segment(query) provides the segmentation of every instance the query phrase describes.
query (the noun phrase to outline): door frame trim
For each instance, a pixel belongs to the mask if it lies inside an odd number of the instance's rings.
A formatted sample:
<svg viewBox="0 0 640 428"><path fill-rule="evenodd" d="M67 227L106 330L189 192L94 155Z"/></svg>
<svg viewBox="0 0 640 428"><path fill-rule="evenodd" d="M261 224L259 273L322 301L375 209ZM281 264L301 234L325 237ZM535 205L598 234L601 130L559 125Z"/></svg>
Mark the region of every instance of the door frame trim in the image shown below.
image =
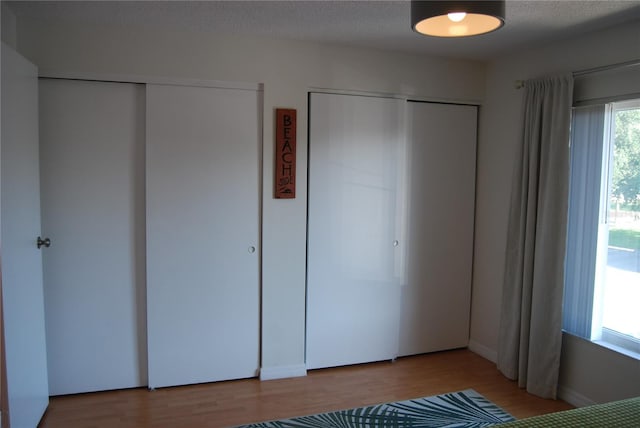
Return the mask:
<svg viewBox="0 0 640 428"><path fill-rule="evenodd" d="M263 91L263 83L237 82L202 79L177 78L156 76L121 74L111 74L84 72L72 72L48 70L39 70L39 78L45 78L75 80L97 81L127 83L135 83L165 85L205 87L213 88L258 91Z"/></svg>

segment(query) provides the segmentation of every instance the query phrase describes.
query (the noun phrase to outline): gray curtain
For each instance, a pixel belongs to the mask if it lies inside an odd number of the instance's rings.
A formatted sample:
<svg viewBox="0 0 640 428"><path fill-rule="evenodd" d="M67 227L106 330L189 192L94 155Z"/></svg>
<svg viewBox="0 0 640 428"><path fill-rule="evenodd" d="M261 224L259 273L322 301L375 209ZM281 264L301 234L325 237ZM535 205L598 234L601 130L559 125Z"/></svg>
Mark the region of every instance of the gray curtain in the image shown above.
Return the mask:
<svg viewBox="0 0 640 428"><path fill-rule="evenodd" d="M509 217L497 364L500 371L509 378L518 380L519 386L531 393L546 398L556 398L562 335L562 306L568 199L570 123L573 88L572 75L544 78L525 82L523 135L513 176Z"/></svg>

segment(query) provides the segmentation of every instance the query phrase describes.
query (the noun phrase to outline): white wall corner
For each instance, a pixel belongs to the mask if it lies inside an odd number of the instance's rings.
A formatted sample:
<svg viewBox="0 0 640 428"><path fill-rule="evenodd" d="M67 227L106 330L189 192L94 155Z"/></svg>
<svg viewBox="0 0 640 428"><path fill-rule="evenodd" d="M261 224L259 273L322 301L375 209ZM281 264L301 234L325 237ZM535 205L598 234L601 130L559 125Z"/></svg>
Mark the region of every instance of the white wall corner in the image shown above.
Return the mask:
<svg viewBox="0 0 640 428"><path fill-rule="evenodd" d="M302 377L307 375L306 365L302 364L297 365L284 366L268 367L262 367L260 370L260 379L261 381L277 379L297 377Z"/></svg>
<svg viewBox="0 0 640 428"><path fill-rule="evenodd" d="M494 363L498 362L497 361L497 351L487 347L473 340L469 340L468 349L486 359Z"/></svg>
<svg viewBox="0 0 640 428"><path fill-rule="evenodd" d="M597 404L595 401L569 388L559 385L557 394L558 398L576 407L583 407L591 405Z"/></svg>

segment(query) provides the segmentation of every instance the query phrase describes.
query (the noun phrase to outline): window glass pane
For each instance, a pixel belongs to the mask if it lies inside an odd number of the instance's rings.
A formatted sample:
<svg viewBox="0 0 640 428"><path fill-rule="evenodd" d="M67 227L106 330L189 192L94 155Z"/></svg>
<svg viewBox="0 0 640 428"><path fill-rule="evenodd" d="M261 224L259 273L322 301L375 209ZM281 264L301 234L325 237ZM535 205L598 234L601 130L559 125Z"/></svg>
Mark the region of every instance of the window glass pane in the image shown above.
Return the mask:
<svg viewBox="0 0 640 428"><path fill-rule="evenodd" d="M640 103L614 103L612 129L613 155L611 164L609 191L608 221L609 229L607 247L607 260L603 298L602 326L640 340L640 311L637 306L640 301Z"/></svg>

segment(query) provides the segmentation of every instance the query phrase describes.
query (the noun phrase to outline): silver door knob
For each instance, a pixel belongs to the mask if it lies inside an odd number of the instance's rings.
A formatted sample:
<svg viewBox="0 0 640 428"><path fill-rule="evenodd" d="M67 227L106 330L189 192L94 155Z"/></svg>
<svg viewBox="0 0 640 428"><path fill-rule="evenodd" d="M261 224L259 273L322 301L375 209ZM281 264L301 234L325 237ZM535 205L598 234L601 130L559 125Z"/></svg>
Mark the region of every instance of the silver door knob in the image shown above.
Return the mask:
<svg viewBox="0 0 640 428"><path fill-rule="evenodd" d="M39 236L37 239L37 248L39 249L43 246L47 248L50 247L51 243L51 241L49 238L45 238L44 240Z"/></svg>

